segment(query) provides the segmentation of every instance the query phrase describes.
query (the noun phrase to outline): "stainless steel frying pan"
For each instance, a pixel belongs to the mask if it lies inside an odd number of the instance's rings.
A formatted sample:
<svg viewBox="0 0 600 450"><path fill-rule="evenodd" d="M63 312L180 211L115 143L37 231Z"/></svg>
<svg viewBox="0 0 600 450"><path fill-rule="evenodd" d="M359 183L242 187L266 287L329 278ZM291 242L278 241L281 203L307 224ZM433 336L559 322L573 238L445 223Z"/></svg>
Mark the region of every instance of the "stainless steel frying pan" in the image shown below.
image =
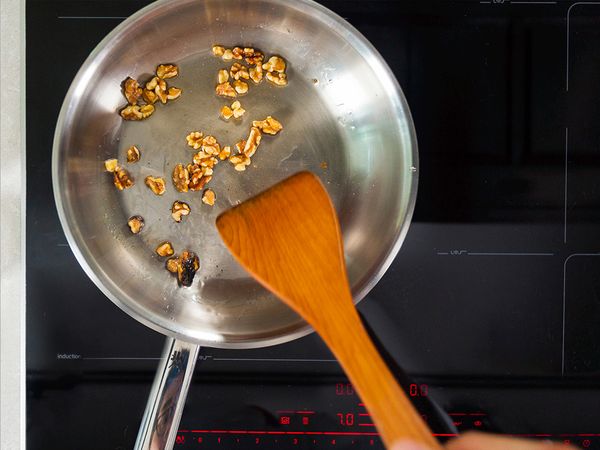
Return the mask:
<svg viewBox="0 0 600 450"><path fill-rule="evenodd" d="M224 348L253 348L286 342L312 332L306 323L254 281L234 261L221 242L213 222L220 212L299 170L311 170L321 177L334 201L341 220L349 277L356 302L376 284L395 256L408 228L416 194L417 148L410 112L399 86L384 60L359 32L331 11L309 0L161 0L146 7L119 25L98 45L80 69L67 94L58 120L53 149L53 187L60 219L70 245L86 273L115 304L137 320L169 337L136 448L163 448L172 446L189 382L200 345ZM250 168L241 174L225 161L218 165L210 185L218 196L214 208L201 203L199 192L178 193L169 182L165 195L155 197L142 182L146 175L162 175L169 181L174 164L192 159L184 137L195 129L215 135L221 143L232 144L247 135L250 122L271 114L283 123L285 129L276 137L265 136ZM252 46L269 54L281 54L288 62L289 85L283 89L264 82L240 99L247 112L241 123L226 123L218 118L219 108L227 102L213 94L217 70L229 65L210 53L213 44ZM144 122L124 122L116 112L125 104L119 85L128 75L145 81L159 63L178 63L181 73L169 83L184 90L180 99L158 107L154 115ZM190 248L200 256L201 267L191 288L180 288L154 250L159 242L169 239L177 251ZM141 162L127 165L137 184L124 192L116 190L102 163L109 157L125 161L125 149L134 144L142 150ZM180 225L170 218L170 206L174 200L188 201L193 211ZM125 224L131 215L143 215L147 225L140 235L132 235Z"/></svg>

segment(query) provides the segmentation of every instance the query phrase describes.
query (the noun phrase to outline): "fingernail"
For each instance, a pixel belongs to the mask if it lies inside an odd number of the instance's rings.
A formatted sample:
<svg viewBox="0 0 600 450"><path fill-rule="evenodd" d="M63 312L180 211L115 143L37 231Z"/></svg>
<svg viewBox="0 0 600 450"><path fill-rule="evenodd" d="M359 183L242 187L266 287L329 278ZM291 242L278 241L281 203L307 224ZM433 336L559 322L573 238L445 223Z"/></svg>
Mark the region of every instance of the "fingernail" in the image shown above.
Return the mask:
<svg viewBox="0 0 600 450"><path fill-rule="evenodd" d="M402 440L395 443L394 443L390 450L429 450L428 448L416 442L408 440Z"/></svg>

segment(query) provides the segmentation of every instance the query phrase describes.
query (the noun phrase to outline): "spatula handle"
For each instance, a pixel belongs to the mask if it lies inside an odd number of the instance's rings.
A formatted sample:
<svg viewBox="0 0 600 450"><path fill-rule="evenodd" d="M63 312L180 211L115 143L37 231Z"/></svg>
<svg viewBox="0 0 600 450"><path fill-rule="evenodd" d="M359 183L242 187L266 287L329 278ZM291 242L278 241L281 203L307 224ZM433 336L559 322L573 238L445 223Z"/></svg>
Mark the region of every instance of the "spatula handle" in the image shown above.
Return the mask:
<svg viewBox="0 0 600 450"><path fill-rule="evenodd" d="M400 439L410 439L423 444L433 450L441 450L441 446L418 413L382 359L368 335L354 308L348 308L348 314L340 312L344 317L335 318L343 327L333 327L322 330L317 330L339 361L370 414L387 448ZM342 332L344 329L351 332Z"/></svg>

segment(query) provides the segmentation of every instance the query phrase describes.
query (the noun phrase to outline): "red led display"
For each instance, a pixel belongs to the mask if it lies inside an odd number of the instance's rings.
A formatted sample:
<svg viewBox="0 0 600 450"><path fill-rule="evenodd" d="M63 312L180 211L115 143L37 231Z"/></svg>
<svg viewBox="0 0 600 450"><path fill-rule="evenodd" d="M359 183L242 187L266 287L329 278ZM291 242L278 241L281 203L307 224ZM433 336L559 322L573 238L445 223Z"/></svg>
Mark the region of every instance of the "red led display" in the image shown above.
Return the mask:
<svg viewBox="0 0 600 450"><path fill-rule="evenodd" d="M280 424L283 425L289 425L291 421L291 418L288 416L281 416L280 419Z"/></svg>

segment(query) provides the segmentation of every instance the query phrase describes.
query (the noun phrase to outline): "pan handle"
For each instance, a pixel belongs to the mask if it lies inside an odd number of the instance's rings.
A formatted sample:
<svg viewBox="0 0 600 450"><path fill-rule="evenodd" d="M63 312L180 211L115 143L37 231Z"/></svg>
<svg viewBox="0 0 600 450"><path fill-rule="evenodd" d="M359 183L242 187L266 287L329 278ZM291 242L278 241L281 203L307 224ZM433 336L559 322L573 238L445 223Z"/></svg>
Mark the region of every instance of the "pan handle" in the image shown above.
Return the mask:
<svg viewBox="0 0 600 450"><path fill-rule="evenodd" d="M178 428L200 347L198 345L189 343L169 337L166 341L161 360L151 390L134 448L136 450L159 450L172 449L175 443Z"/></svg>

